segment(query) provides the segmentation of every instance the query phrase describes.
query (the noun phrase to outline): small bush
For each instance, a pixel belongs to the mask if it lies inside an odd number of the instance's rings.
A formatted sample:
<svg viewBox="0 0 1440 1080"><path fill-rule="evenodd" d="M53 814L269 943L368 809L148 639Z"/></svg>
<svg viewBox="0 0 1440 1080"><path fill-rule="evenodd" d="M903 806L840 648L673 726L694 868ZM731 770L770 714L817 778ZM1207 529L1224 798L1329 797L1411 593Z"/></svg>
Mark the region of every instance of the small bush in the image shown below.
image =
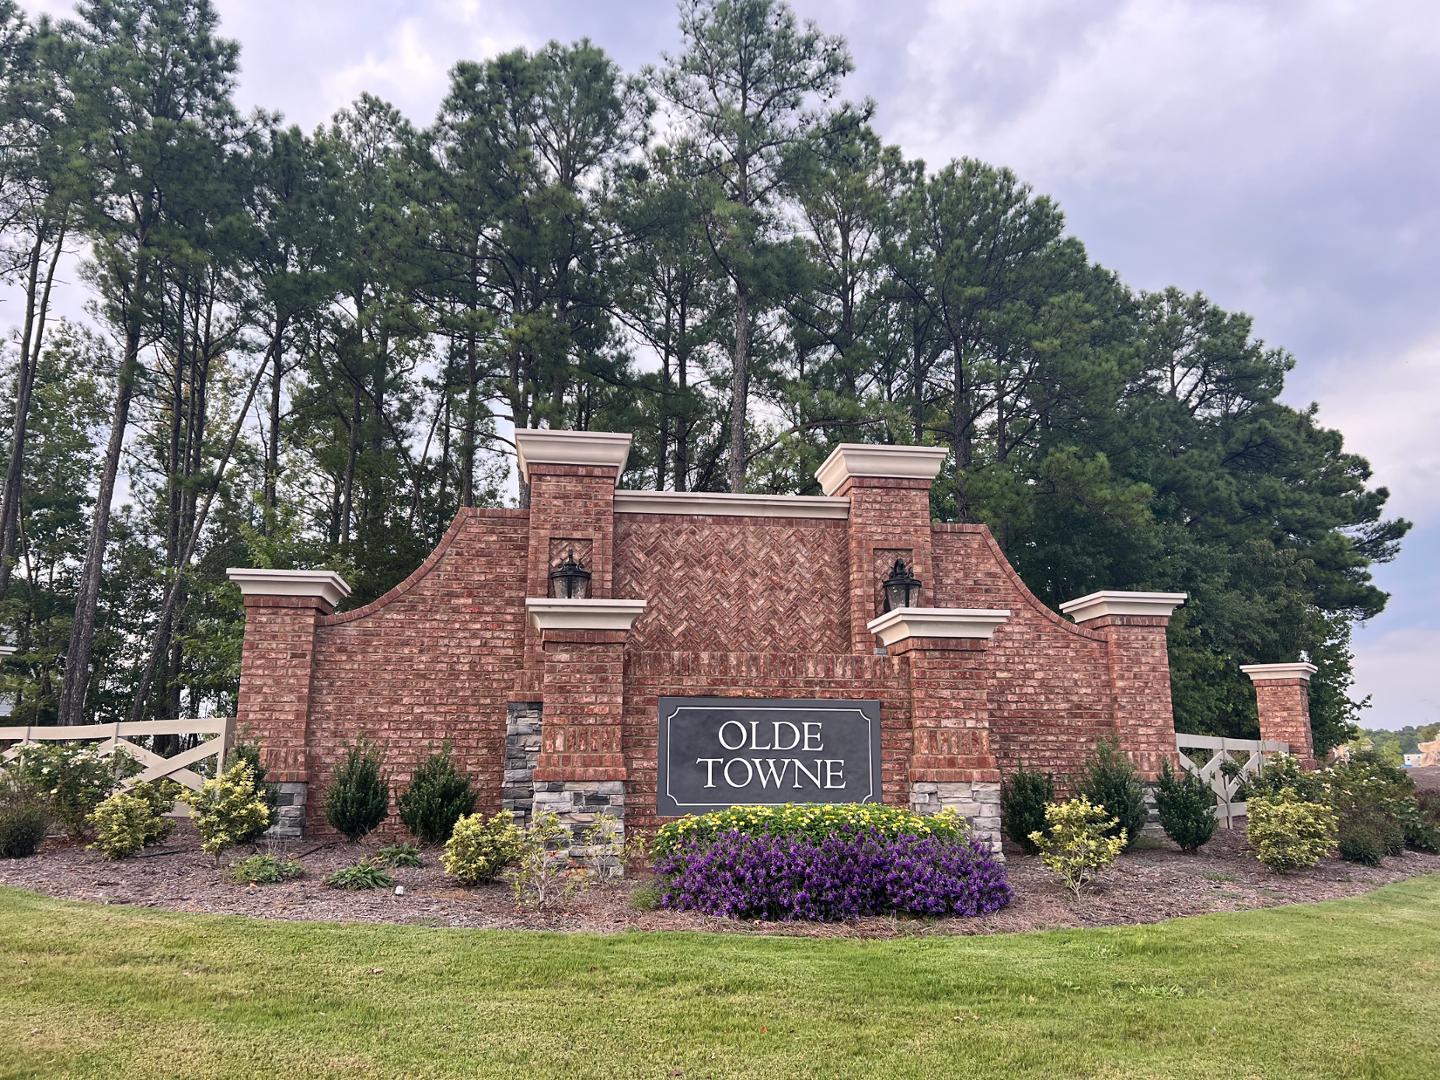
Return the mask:
<svg viewBox="0 0 1440 1080"><path fill-rule="evenodd" d="M442 853L442 864L446 873L467 886L492 881L502 870L520 857L525 836L509 812L501 812L488 819L478 814L464 816L457 821Z"/></svg>
<svg viewBox="0 0 1440 1080"><path fill-rule="evenodd" d="M184 792L181 797L190 807L193 822L202 839L202 848L217 860L225 849L267 828L271 818L271 812L262 795L257 792L253 772L248 764L242 761L233 765L218 777L204 781L200 792Z"/></svg>
<svg viewBox="0 0 1440 1080"><path fill-rule="evenodd" d="M165 835L168 836L173 826L173 821L162 816L171 813L184 790L180 784L168 778L138 783L129 789L129 793L145 801L166 826Z"/></svg>
<svg viewBox="0 0 1440 1080"><path fill-rule="evenodd" d="M1406 822L1404 828L1404 840L1407 847L1417 850L1432 853L1440 853L1440 826L1436 825L1426 818L1417 816L1416 820Z"/></svg>
<svg viewBox="0 0 1440 1080"><path fill-rule="evenodd" d="M403 867L418 868L424 865L419 851L414 844L407 843L381 846L376 852L374 858L378 863L391 868Z"/></svg>
<svg viewBox="0 0 1440 1080"><path fill-rule="evenodd" d="M394 880L386 870L368 859L336 871L324 879L324 884L333 888L359 891L393 887Z"/></svg>
<svg viewBox="0 0 1440 1080"><path fill-rule="evenodd" d="M1278 754L1266 761L1260 770L1246 781L1246 798L1275 796L1287 791L1297 796L1300 801L1319 803L1327 802L1329 796L1325 776L1321 773L1302 769L1297 758L1288 754Z"/></svg>
<svg viewBox="0 0 1440 1080"><path fill-rule="evenodd" d="M326 796L326 815L330 825L353 843L364 837L383 821L388 811L389 797L388 779L382 774L380 750L374 744L363 738L348 748L346 758L336 770Z"/></svg>
<svg viewBox="0 0 1440 1080"><path fill-rule="evenodd" d="M647 882L636 887L632 892L630 898L631 907L636 911L647 912L655 911L661 906L663 891L659 885L653 882Z"/></svg>
<svg viewBox="0 0 1440 1080"><path fill-rule="evenodd" d="M1144 787L1130 759L1121 749L1117 740L1101 739L1097 744L1081 785L1081 792L1093 805L1109 814L1113 822L1107 829L1106 836L1123 839L1125 849L1132 847L1138 840L1148 819Z"/></svg>
<svg viewBox="0 0 1440 1080"><path fill-rule="evenodd" d="M33 856L43 841L49 824L50 810L47 802L26 780L0 771L0 858L19 858Z"/></svg>
<svg viewBox="0 0 1440 1080"><path fill-rule="evenodd" d="M889 913L935 916L979 916L1001 909L1012 899L1003 866L980 842L904 835L888 837L873 829L859 832L832 833L820 840L746 834L733 829L707 842L687 844L659 859L656 868L664 877L660 900L663 907L741 919L829 921Z"/></svg>
<svg viewBox="0 0 1440 1080"><path fill-rule="evenodd" d="M448 744L425 760L416 771L411 783L399 800L398 807L401 819L412 834L426 844L439 845L448 841L457 820L474 812L476 796L468 779L456 771Z"/></svg>
<svg viewBox="0 0 1440 1080"><path fill-rule="evenodd" d="M1292 789L1282 788L1276 795L1251 796L1248 802L1247 838L1260 861L1277 872L1285 872L1314 866L1335 849L1337 837L1337 819L1334 811L1327 804L1305 800Z"/></svg>
<svg viewBox="0 0 1440 1080"><path fill-rule="evenodd" d="M1440 827L1440 789L1428 789L1417 793L1417 806L1423 818L1435 826Z"/></svg>
<svg viewBox="0 0 1440 1080"><path fill-rule="evenodd" d="M263 763L260 744L254 741L236 742L231 749L228 759L229 764L244 763L250 765L256 792L264 801L270 813L265 826L260 827L250 834L239 838L236 843L253 843L259 840L276 817L279 793L276 786L267 782L267 771Z"/></svg>
<svg viewBox="0 0 1440 1080"><path fill-rule="evenodd" d="M263 854L256 854L241 860L230 867L227 876L233 881L240 884L273 884L301 877L304 873L303 867L296 861Z"/></svg>
<svg viewBox="0 0 1440 1080"><path fill-rule="evenodd" d="M94 831L95 839L89 846L91 850L97 850L112 860L129 858L148 845L156 842L168 835L173 824L157 815L152 803L142 796L126 792L117 792L104 800L90 814L87 821Z"/></svg>
<svg viewBox="0 0 1440 1080"><path fill-rule="evenodd" d="M48 743L22 747L17 762L17 773L49 801L53 814L66 828L72 838L79 839L85 836L89 814L117 789L120 783L139 772L141 767L132 757L118 750L106 755L83 745Z"/></svg>
<svg viewBox="0 0 1440 1080"><path fill-rule="evenodd" d="M1346 861L1369 866L1380 866L1385 853L1386 844L1380 830L1372 819L1343 823L1339 830L1337 844L1338 855Z"/></svg>
<svg viewBox="0 0 1440 1080"><path fill-rule="evenodd" d="M1156 790L1156 802L1160 823L1166 835L1184 851L1194 852L1211 839L1217 826L1215 814L1216 796L1212 788L1188 770L1175 771L1166 760Z"/></svg>
<svg viewBox="0 0 1440 1080"><path fill-rule="evenodd" d="M1100 872L1110 866L1126 847L1127 837L1122 826L1119 836L1114 834L1117 822L1103 807L1095 805L1085 795L1062 803L1049 805L1046 809L1046 829L1032 834L1031 839L1038 849L1044 864L1078 899L1083 888Z"/></svg>
<svg viewBox="0 0 1440 1080"><path fill-rule="evenodd" d="M969 837L968 821L952 810L932 815L919 815L905 808L868 804L790 804L770 806L739 806L701 815L688 815L667 823L658 830L652 848L655 857L665 856L682 844L711 840L728 832L818 841L830 836L872 830L889 839L903 835L918 837L931 836L951 840L963 840Z"/></svg>
<svg viewBox="0 0 1440 1080"><path fill-rule="evenodd" d="M1035 854L1037 850L1031 838L1032 833L1043 831L1045 827L1045 807L1054 801L1054 780L1049 774L1028 771L1022 768L1011 775L1001 787L1002 818L1007 837L1029 854Z"/></svg>
<svg viewBox="0 0 1440 1080"><path fill-rule="evenodd" d="M538 911L548 910L585 884L590 876L582 870L575 870L569 864L568 854L560 850L568 845L571 835L554 812L540 812L533 815L529 826L524 830L521 848L512 877L512 885L517 906L528 906Z"/></svg>

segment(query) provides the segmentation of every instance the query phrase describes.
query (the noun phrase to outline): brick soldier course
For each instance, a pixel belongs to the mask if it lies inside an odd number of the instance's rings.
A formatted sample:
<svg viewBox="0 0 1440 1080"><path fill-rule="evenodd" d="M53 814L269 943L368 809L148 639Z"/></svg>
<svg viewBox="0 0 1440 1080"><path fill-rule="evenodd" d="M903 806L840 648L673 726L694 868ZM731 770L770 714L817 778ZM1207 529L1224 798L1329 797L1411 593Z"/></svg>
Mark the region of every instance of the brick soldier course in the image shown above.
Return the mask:
<svg viewBox="0 0 1440 1080"><path fill-rule="evenodd" d="M841 444L817 471L822 496L768 496L616 490L631 445L628 434L521 430L516 435L520 474L531 490L529 510L464 508L423 566L372 604L336 614L349 589L329 571L231 570L247 609L237 727L262 742L270 775L284 784L285 828L325 834L322 793L347 744L363 733L380 743L397 792L422 759L446 740L479 792L479 810L554 809L576 832L605 815L625 829L651 830L662 821L656 806L658 707L660 697L878 700L884 802L930 812L954 805L998 847L1000 777L1022 764L1072 778L1103 736L1115 736L1149 779L1175 751L1165 628L1183 593L1096 592L1050 611L1026 588L984 526L933 523L928 492L945 456L938 448ZM1257 685L1263 738L1286 740L1309 756L1308 664L1247 668ZM898 558L922 581L916 605L885 612L881 582ZM572 553L591 574L587 598L551 598L549 573Z"/></svg>

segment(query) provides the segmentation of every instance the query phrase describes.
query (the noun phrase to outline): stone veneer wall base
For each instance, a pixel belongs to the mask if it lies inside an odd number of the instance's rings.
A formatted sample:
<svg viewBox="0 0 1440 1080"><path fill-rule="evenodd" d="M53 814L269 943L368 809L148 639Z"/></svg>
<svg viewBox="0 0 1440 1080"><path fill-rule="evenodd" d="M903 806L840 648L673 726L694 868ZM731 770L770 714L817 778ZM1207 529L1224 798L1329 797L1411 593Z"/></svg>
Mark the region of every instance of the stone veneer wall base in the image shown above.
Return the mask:
<svg viewBox="0 0 1440 1080"><path fill-rule="evenodd" d="M955 782L915 782L911 784L910 807L917 813L923 815L933 814L953 808L970 822L974 837L987 845L994 855L1002 861L1000 783L984 781L959 781Z"/></svg>
<svg viewBox="0 0 1440 1080"><path fill-rule="evenodd" d="M533 813L553 812L571 836L563 851L572 863L588 867L601 876L620 877L625 873L621 856L624 849L625 783L617 781L539 781L534 784ZM612 817L620 826L608 845L590 845L587 835L601 817Z"/></svg>
<svg viewBox="0 0 1440 1080"><path fill-rule="evenodd" d="M307 790L307 782L279 782L272 785L276 794L273 823L264 835L276 839L298 839L304 836Z"/></svg>
<svg viewBox="0 0 1440 1080"><path fill-rule="evenodd" d="M542 707L538 702L512 703L507 706L506 753L502 792L502 809L511 812L519 823L526 823L532 814L534 783L533 774L541 751Z"/></svg>

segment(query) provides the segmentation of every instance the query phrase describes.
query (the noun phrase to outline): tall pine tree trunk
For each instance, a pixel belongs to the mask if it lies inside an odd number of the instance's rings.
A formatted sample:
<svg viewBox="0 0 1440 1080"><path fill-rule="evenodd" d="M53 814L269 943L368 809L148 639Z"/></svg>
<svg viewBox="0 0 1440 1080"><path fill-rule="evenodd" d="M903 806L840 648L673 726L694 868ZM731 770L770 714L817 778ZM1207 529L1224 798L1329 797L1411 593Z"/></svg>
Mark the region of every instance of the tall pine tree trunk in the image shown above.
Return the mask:
<svg viewBox="0 0 1440 1080"><path fill-rule="evenodd" d="M751 337L751 299L748 285L737 279L735 293L736 306L734 355L731 393L730 436L730 451L727 471L730 492L742 493L745 485L748 390Z"/></svg>

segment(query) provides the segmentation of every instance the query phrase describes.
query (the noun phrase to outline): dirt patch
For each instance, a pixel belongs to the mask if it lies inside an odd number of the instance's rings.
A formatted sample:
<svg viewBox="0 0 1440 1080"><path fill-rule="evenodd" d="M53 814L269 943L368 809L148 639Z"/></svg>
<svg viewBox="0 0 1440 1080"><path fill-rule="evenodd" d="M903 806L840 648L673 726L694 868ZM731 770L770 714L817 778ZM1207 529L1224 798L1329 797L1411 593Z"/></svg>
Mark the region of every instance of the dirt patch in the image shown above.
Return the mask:
<svg viewBox="0 0 1440 1080"><path fill-rule="evenodd" d="M1162 837L1146 836L1077 904L1034 858L1010 852L1007 871L1017 898L1007 909L986 918L935 920L871 918L833 925L741 923L688 913L635 911L630 893L648 880L642 875L595 886L571 898L563 910L544 913L518 911L508 886L497 884L464 890L442 874L436 851L426 851L424 868L391 871L404 895L388 890L350 893L323 886L324 876L367 855L372 847L298 841L265 845L265 851L298 859L306 869L305 878L277 885L247 886L230 883L200 849L192 827L182 822L171 842L131 860L116 863L59 838L50 839L37 857L0 862L0 885L27 889L60 898L189 912L236 914L278 919L380 922L468 928L518 928L598 932L669 929L779 933L800 935L885 937L915 934L977 934L1051 928L1154 922L1179 916L1239 910L1354 895L1408 877L1440 871L1440 856L1408 852L1372 869L1330 859L1311 871L1282 876L1265 869L1246 848L1243 830L1221 831L1198 855L1185 855ZM247 848L228 854L226 864L253 852Z"/></svg>

